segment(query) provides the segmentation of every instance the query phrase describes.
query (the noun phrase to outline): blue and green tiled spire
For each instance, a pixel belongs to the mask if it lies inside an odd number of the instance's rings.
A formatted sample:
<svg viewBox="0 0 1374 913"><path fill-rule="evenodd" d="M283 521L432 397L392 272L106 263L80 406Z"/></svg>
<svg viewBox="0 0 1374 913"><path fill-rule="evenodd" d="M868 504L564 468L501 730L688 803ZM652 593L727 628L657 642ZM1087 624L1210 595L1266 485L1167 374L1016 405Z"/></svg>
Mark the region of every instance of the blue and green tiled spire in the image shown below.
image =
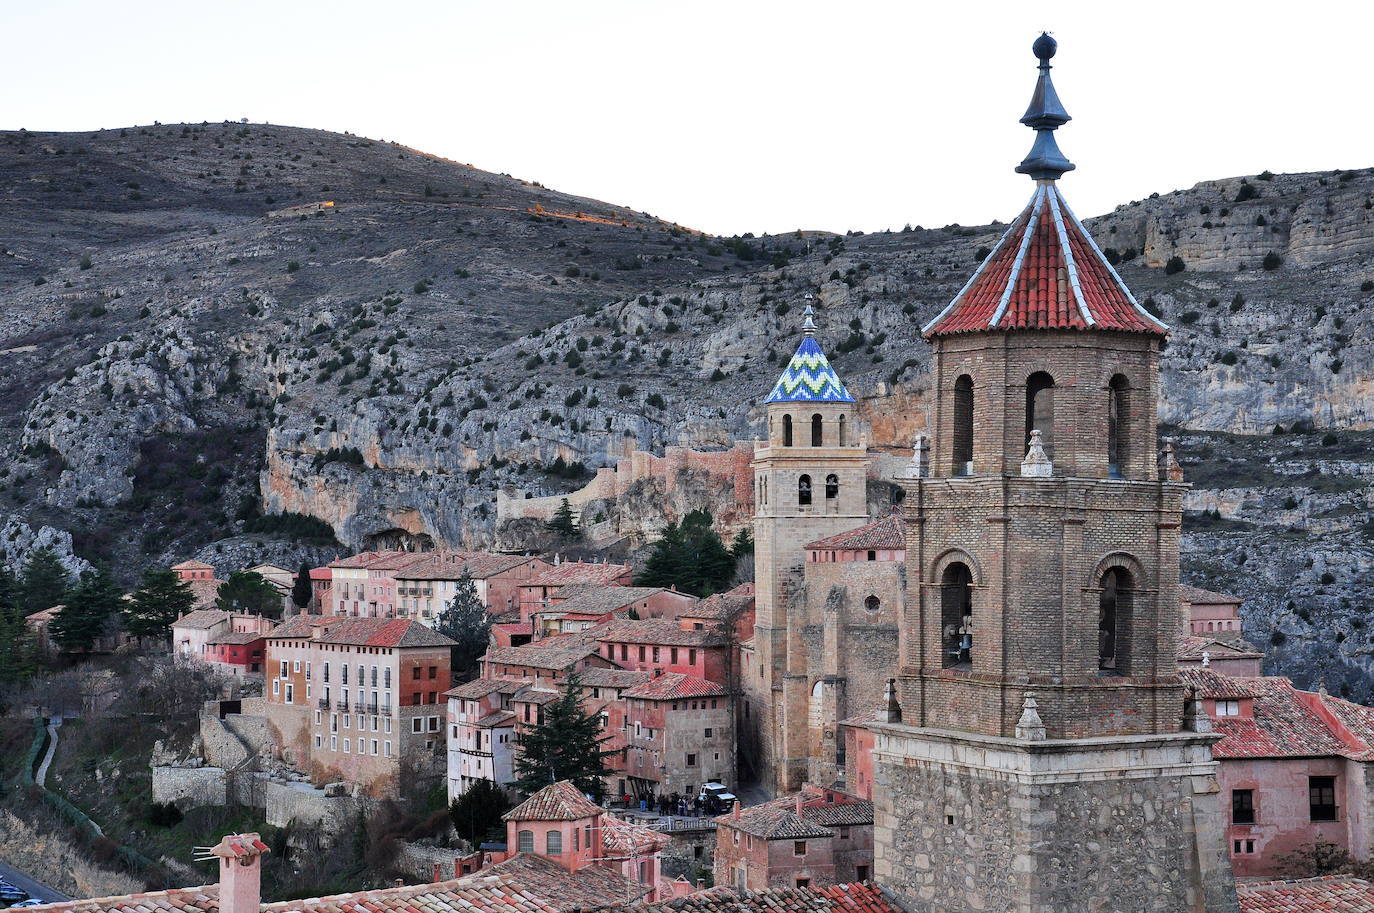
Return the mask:
<svg viewBox="0 0 1374 913"><path fill-rule="evenodd" d="M816 328L813 308L808 304L804 312L803 326L804 338L764 403L795 402L835 402L850 403L854 401L814 338Z"/></svg>

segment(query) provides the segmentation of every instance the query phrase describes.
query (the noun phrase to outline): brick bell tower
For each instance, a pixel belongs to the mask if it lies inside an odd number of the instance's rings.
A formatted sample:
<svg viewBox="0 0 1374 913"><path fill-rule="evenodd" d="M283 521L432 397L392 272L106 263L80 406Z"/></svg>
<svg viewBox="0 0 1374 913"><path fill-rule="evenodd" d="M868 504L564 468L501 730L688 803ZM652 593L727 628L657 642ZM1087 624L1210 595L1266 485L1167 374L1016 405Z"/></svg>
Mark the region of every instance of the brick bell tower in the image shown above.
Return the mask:
<svg viewBox="0 0 1374 913"><path fill-rule="evenodd" d="M1047 912L1068 910L1167 913L1237 909L1210 747L1215 738L1190 714L1176 670L1178 542L1184 484L1157 459L1158 354L1168 328L1140 306L1068 206L1056 181L1075 167L1058 149L1053 132L1069 120L1048 74L1057 43L1044 33L1032 46L1041 72L1023 123L1037 131L1031 153L1017 168L1036 183L1030 201L952 302L923 329L934 350L933 437L905 484L909 587L902 624L897 700L875 727L876 875L914 910Z"/></svg>
<svg viewBox="0 0 1374 913"><path fill-rule="evenodd" d="M760 782L777 792L799 789L808 769L808 708L810 680L803 631L804 607L793 605L802 584L806 543L857 527L868 520L866 492L867 446L856 425L856 404L815 339L816 327L811 305L803 311L803 339L766 401L768 441L757 443L752 463L755 479L755 550L756 620L754 640L756 667L742 670L743 690L751 712L745 728L758 736Z"/></svg>

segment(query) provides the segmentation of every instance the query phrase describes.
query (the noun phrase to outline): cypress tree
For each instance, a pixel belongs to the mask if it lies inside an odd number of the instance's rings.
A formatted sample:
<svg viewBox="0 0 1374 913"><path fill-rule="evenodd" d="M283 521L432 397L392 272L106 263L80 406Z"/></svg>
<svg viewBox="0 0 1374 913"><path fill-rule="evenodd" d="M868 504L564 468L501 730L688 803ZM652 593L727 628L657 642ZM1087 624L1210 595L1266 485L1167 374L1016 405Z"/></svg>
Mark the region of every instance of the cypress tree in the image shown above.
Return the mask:
<svg viewBox="0 0 1374 913"><path fill-rule="evenodd" d="M308 562L302 561L294 582L292 593L292 600L297 609L304 610L311 604L313 593L310 578L310 568Z"/></svg>
<svg viewBox="0 0 1374 913"><path fill-rule="evenodd" d="M641 586L675 587L684 592L700 596L708 596L728 588L734 575L737 559L724 545L712 527L712 515L705 510L694 510L683 517L680 523L671 523L664 529L661 537L654 545L643 569L634 582Z"/></svg>
<svg viewBox="0 0 1374 913"><path fill-rule="evenodd" d="M600 747L609 736L601 734L599 717L584 712L580 703L580 677L574 672L565 680L563 693L558 700L544 708L543 721L525 732L522 742L523 752L516 758L517 788L527 796L554 782L570 780L582 791L600 801L604 794L604 777L612 773L604 761L618 752Z"/></svg>
<svg viewBox="0 0 1374 913"><path fill-rule="evenodd" d="M15 575L4 565L0 563L0 684L11 684L25 681L37 672L40 659L35 634L27 625L19 603L20 587Z"/></svg>
<svg viewBox="0 0 1374 913"><path fill-rule="evenodd" d="M563 498L553 516L546 524L546 528L568 539L578 538L579 531L573 511L567 498Z"/></svg>

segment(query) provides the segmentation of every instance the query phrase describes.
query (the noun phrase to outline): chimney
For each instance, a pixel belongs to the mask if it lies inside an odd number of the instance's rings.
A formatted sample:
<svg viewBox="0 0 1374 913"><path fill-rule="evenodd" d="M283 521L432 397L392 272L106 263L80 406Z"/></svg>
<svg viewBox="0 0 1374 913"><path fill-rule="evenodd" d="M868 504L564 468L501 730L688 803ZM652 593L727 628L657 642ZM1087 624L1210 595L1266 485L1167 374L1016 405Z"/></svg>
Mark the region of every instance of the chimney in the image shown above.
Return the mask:
<svg viewBox="0 0 1374 913"><path fill-rule="evenodd" d="M732 819L738 821L741 815L741 806L740 801L736 798L731 815Z"/></svg>
<svg viewBox="0 0 1374 913"><path fill-rule="evenodd" d="M433 863L433 873L432 882L437 883L444 880L441 863Z"/></svg>
<svg viewBox="0 0 1374 913"><path fill-rule="evenodd" d="M801 792L797 792L795 799L795 813L798 817L802 817L803 807L803 797Z"/></svg>
<svg viewBox="0 0 1374 913"><path fill-rule="evenodd" d="M258 913L261 902L261 855L270 851L256 833L225 836L210 852L219 858L220 869L219 910L223 913Z"/></svg>

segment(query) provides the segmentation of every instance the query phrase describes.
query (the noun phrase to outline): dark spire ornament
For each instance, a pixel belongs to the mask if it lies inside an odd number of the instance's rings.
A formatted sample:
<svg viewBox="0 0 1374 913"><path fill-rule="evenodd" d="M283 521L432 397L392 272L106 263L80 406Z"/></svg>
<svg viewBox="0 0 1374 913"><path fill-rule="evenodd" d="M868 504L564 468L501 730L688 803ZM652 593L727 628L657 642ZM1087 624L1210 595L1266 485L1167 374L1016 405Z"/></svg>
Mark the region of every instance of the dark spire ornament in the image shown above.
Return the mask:
<svg viewBox="0 0 1374 913"><path fill-rule="evenodd" d="M1058 97L1050 76L1050 59L1056 54L1057 42L1046 31L1033 44L1032 51L1039 60L1039 75L1031 102L1020 122L1036 130L1036 138L1029 154L1015 169L1018 173L1026 174L1036 180L1056 180L1076 166L1065 157L1058 147L1053 132L1071 119Z"/></svg>

